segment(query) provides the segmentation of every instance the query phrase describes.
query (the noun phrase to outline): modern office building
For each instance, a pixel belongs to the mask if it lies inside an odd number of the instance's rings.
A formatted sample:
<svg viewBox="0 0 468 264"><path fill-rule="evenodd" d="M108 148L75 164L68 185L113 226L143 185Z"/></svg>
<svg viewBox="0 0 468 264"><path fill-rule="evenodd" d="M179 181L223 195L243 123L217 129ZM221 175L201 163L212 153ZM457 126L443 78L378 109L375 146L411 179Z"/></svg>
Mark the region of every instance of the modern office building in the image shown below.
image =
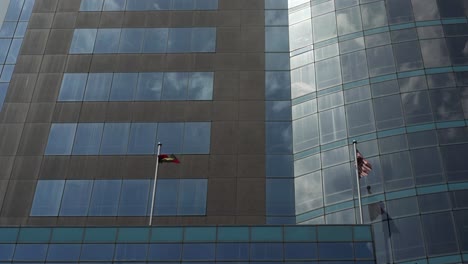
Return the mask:
<svg viewBox="0 0 468 264"><path fill-rule="evenodd" d="M467 26L468 6L467 0L49 0L2 0L0 12L0 262L110 262L114 261L151 262L204 262L458 263L468 262L468 135ZM353 143L372 165L372 172L359 180L365 226L360 224ZM163 154L175 154L181 164L160 163L154 201L153 191L158 141ZM153 208L152 228L147 226Z"/></svg>

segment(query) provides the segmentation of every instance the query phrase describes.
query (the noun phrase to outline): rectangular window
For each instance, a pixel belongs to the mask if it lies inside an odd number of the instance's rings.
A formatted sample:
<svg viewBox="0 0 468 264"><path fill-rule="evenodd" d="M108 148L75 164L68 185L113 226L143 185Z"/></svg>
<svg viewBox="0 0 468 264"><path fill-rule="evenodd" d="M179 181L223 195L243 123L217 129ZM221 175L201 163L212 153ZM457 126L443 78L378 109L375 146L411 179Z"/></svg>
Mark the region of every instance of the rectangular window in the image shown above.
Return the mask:
<svg viewBox="0 0 468 264"><path fill-rule="evenodd" d="M47 146L45 152L46 155L71 155L72 147L75 135L77 124L64 123L62 124L57 123L52 125L49 135Z"/></svg>
<svg viewBox="0 0 468 264"><path fill-rule="evenodd" d="M104 124L102 123L78 123L77 130L74 143L72 155L98 155L101 141Z"/></svg>
<svg viewBox="0 0 468 264"><path fill-rule="evenodd" d="M59 216L80 216L87 215L88 210L89 206L92 187L93 181L85 180L67 180L65 184L64 192L63 197L61 202L61 206Z"/></svg>
<svg viewBox="0 0 468 264"><path fill-rule="evenodd" d="M128 141L129 137L130 123L106 123L104 127L104 131L102 140L101 144L100 155L122 155L126 154L127 150Z"/></svg>
<svg viewBox="0 0 468 264"><path fill-rule="evenodd" d="M90 205L88 216L116 216L117 214L118 205L120 194L122 180L95 180Z"/></svg>
<svg viewBox="0 0 468 264"><path fill-rule="evenodd" d="M42 180L37 182L37 184L32 206L30 216L57 216L59 212L60 202L61 200L65 182L65 180Z"/></svg>
<svg viewBox="0 0 468 264"><path fill-rule="evenodd" d="M214 72L144 72L140 73L93 73L89 74L83 73L66 73L63 78L58 101L149 101L172 100L212 100L214 77Z"/></svg>
<svg viewBox="0 0 468 264"><path fill-rule="evenodd" d="M218 10L218 0L187 0L183 1L177 0L144 0L146 1L138 0L83 0L79 11L146 11L169 10Z"/></svg>
<svg viewBox="0 0 468 264"><path fill-rule="evenodd" d="M210 27L201 27L199 28L124 28L120 29L106 28L101 28L75 29L70 47L69 54L90 54L127 53L197 53L214 52L216 48L216 28ZM9 46L9 42L0 44L3 46ZM136 4L146 4L139 0ZM107 8L113 8L108 6Z"/></svg>

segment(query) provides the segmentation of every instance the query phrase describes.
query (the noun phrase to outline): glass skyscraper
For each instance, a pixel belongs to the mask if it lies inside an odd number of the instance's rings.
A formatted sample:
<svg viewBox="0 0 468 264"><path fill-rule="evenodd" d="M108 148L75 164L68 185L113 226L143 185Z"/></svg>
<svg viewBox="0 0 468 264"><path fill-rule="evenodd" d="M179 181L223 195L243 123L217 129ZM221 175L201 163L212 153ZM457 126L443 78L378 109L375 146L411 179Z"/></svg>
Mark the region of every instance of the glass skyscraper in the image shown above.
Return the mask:
<svg viewBox="0 0 468 264"><path fill-rule="evenodd" d="M468 115L468 67L468 4L465 0L11 0L0 3L0 242L0 263L226 263L409 263L463 263L468 261ZM374 169L359 180L364 222L360 226L353 142ZM158 142L162 144L162 154L175 154L181 164L160 163L153 209L153 190ZM151 210L153 225L148 226Z"/></svg>

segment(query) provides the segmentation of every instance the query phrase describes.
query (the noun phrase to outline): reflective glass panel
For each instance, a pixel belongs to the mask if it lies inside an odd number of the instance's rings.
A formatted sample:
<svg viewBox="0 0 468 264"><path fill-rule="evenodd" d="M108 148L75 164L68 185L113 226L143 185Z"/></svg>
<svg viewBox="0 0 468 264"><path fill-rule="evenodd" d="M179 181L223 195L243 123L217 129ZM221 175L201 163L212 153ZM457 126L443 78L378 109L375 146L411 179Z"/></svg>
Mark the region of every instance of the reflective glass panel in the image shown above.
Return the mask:
<svg viewBox="0 0 468 264"><path fill-rule="evenodd" d="M65 73L63 77L62 83L60 91L58 98L58 101L82 101L88 76L88 74L84 73Z"/></svg>
<svg viewBox="0 0 468 264"><path fill-rule="evenodd" d="M208 154L210 151L210 143L211 123L207 122L195 122L193 123L185 123L184 135L183 148L183 154Z"/></svg>
<svg viewBox="0 0 468 264"><path fill-rule="evenodd" d="M84 99L86 101L108 101L113 75L112 73L90 73L88 77Z"/></svg>
<svg viewBox="0 0 468 264"><path fill-rule="evenodd" d="M73 149L73 155L98 155L99 151L102 135L104 124L102 123L78 123L74 144Z"/></svg>
<svg viewBox="0 0 468 264"><path fill-rule="evenodd" d="M118 216L143 216L147 215L148 202L150 182L149 180L122 180L122 187L119 204Z"/></svg>
<svg viewBox="0 0 468 264"><path fill-rule="evenodd" d="M132 123L131 125L130 138L128 147L127 154L154 154L156 146L156 139L157 123Z"/></svg>
<svg viewBox="0 0 468 264"><path fill-rule="evenodd" d="M67 180L65 185L59 216L86 216L88 212L93 184L93 180Z"/></svg>
<svg viewBox="0 0 468 264"><path fill-rule="evenodd" d="M177 215L177 198L178 194L179 180L173 179L161 179L157 181L155 202L154 215L164 216L165 215Z"/></svg>
<svg viewBox="0 0 468 264"><path fill-rule="evenodd" d="M63 191L65 182L64 180L39 180L37 184L32 206L30 216L57 216L58 214Z"/></svg>
<svg viewBox="0 0 468 264"><path fill-rule="evenodd" d="M139 77L136 91L135 100L142 101L151 101L160 100L163 80L163 73L139 73Z"/></svg>
<svg viewBox="0 0 468 264"><path fill-rule="evenodd" d="M121 36L121 29L111 29L105 28L107 29L98 29L96 39L94 50L95 53L118 53L120 34Z"/></svg>
<svg viewBox="0 0 468 264"><path fill-rule="evenodd" d="M161 149L161 153L172 153L176 154L178 153L182 153L182 141L184 133L184 123L159 123L158 127L157 136L157 142L164 142L164 143Z"/></svg>
<svg viewBox="0 0 468 264"><path fill-rule="evenodd" d="M88 211L89 216L116 216L117 212L120 194L121 186L121 180L95 180L94 183L90 205L89 212Z"/></svg>
<svg viewBox="0 0 468 264"><path fill-rule="evenodd" d="M114 73L111 90L110 95L110 101L133 101L136 88L138 80L138 73Z"/></svg>
<svg viewBox="0 0 468 264"><path fill-rule="evenodd" d="M52 126L49 133L49 137L47 145L45 152L46 155L71 155L72 147L75 135L77 124L61 123L63 124L54 123Z"/></svg>
<svg viewBox="0 0 468 264"><path fill-rule="evenodd" d="M214 73L210 72L197 72L193 73L190 73L190 76L188 90L188 100L211 100L212 98L213 89Z"/></svg>
<svg viewBox="0 0 468 264"><path fill-rule="evenodd" d="M70 53L73 54L88 54L93 53L94 45L97 32L97 29L75 29L72 41L70 48Z"/></svg>
<svg viewBox="0 0 468 264"><path fill-rule="evenodd" d="M164 78L162 96L161 100L186 100L187 98L189 74L185 72L170 72L164 74Z"/></svg>
<svg viewBox="0 0 468 264"><path fill-rule="evenodd" d="M126 154L127 150L128 141L129 137L130 123L106 123L104 127L103 137L101 142L100 155L119 155Z"/></svg>
<svg viewBox="0 0 468 264"><path fill-rule="evenodd" d="M181 179L179 185L177 215L205 215L206 213L207 184L207 179Z"/></svg>

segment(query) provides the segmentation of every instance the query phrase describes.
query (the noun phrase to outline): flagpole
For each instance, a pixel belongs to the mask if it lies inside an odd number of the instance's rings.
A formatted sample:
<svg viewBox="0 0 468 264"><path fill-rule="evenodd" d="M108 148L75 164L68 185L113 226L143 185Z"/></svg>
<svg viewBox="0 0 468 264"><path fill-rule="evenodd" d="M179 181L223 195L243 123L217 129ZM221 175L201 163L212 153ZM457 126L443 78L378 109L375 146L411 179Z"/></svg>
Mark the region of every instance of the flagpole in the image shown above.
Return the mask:
<svg viewBox="0 0 468 264"><path fill-rule="evenodd" d="M355 140L353 140L353 144L355 163L356 178L357 186L358 200L359 210L360 224L363 224L363 215L361 198L360 189L359 170L358 166L357 153L357 141Z"/></svg>
<svg viewBox="0 0 468 264"><path fill-rule="evenodd" d="M156 186L158 171L159 164L159 160L160 150L162 145L159 141L157 147L156 163L154 179L153 186L152 195L151 206L149 222L149 226L153 225L152 224L152 221L153 215L155 198Z"/></svg>

